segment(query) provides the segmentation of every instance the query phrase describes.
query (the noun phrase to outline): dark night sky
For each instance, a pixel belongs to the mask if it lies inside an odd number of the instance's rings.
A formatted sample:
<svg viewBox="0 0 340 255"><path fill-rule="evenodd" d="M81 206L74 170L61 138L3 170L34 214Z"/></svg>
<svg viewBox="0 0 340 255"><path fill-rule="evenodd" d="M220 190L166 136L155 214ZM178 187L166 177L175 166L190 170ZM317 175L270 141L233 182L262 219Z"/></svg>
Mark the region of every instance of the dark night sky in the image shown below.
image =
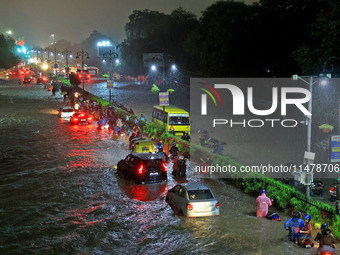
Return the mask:
<svg viewBox="0 0 340 255"><path fill-rule="evenodd" d="M13 37L17 37L24 36L28 46L37 45L46 47L49 42L51 34L55 34L55 40L64 39L77 43L88 37L93 30L97 30L102 33L112 37L115 40L121 42L125 37L124 26L133 10L139 10L148 9L168 13L180 6L194 13L199 16L201 11L216 1L214 0L53 0L0 0L0 34L10 29L14 32ZM243 0L248 4L255 0Z"/></svg>

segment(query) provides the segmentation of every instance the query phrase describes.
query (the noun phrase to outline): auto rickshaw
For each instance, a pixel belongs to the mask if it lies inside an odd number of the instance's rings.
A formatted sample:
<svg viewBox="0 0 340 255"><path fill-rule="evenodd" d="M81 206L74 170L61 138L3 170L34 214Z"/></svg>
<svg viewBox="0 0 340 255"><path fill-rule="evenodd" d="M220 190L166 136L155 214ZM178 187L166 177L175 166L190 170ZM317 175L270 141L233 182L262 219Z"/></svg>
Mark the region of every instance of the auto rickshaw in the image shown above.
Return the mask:
<svg viewBox="0 0 340 255"><path fill-rule="evenodd" d="M143 153L154 152L154 143L150 139L142 138L133 138L131 142L131 151L134 153Z"/></svg>

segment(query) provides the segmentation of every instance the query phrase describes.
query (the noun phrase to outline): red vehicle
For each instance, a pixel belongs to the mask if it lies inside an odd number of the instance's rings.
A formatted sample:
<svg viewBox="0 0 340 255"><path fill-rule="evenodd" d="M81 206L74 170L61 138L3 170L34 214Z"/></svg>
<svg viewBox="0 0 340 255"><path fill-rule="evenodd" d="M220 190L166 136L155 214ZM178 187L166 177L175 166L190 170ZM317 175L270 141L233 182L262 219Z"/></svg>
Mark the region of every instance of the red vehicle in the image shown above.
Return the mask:
<svg viewBox="0 0 340 255"><path fill-rule="evenodd" d="M84 70L83 72L80 70L78 70L77 73L77 75L80 80L84 78L85 79L87 80L91 78L91 76L88 71L89 70Z"/></svg>
<svg viewBox="0 0 340 255"><path fill-rule="evenodd" d="M77 113L73 114L73 115L70 120L70 124L72 125L87 124L91 124L93 122L93 118L92 116L87 114L83 112L79 112L81 113Z"/></svg>

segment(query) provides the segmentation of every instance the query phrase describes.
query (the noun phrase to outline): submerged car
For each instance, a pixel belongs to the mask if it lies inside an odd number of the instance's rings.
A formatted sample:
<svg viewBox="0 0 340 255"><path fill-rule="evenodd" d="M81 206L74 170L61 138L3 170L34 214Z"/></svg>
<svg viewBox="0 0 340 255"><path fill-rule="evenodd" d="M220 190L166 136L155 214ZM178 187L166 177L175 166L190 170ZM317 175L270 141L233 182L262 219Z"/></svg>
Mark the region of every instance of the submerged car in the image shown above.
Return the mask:
<svg viewBox="0 0 340 255"><path fill-rule="evenodd" d="M37 79L36 84L38 85L42 84L46 84L47 82L47 78L45 77L40 77L38 78Z"/></svg>
<svg viewBox="0 0 340 255"><path fill-rule="evenodd" d="M176 214L182 216L194 218L195 217L216 216L220 216L219 203L214 196L210 189L205 185L201 183L189 182L181 185L177 185L168 191L166 198L166 202L169 204Z"/></svg>
<svg viewBox="0 0 340 255"><path fill-rule="evenodd" d="M72 125L85 124L91 124L93 121L93 117L84 112L79 112L81 113L74 113L71 118L70 120L70 124Z"/></svg>
<svg viewBox="0 0 340 255"><path fill-rule="evenodd" d="M28 84L32 83L32 78L30 77L25 77L23 81L24 84Z"/></svg>
<svg viewBox="0 0 340 255"><path fill-rule="evenodd" d="M117 165L117 169L118 173L125 175L127 178L132 179L137 183L149 183L167 181L167 168L161 157L156 154L152 153L132 153L127 156L124 160L120 160Z"/></svg>
<svg viewBox="0 0 340 255"><path fill-rule="evenodd" d="M72 117L75 113L74 108L71 106L63 106L63 107L59 109L58 114L59 117L63 118L67 118L67 119Z"/></svg>

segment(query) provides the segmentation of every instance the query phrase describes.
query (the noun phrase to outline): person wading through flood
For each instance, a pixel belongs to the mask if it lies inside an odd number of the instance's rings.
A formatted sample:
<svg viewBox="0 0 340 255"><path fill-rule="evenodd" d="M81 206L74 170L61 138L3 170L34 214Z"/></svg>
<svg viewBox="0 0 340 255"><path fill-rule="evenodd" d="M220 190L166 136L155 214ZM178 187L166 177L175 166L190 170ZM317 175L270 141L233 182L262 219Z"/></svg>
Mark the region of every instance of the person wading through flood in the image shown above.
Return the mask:
<svg viewBox="0 0 340 255"><path fill-rule="evenodd" d="M257 203L257 209L256 216L259 217L266 217L268 213L268 206L271 206L272 204L272 200L266 196L266 190L262 190L261 193L261 195L257 197L256 201Z"/></svg>

